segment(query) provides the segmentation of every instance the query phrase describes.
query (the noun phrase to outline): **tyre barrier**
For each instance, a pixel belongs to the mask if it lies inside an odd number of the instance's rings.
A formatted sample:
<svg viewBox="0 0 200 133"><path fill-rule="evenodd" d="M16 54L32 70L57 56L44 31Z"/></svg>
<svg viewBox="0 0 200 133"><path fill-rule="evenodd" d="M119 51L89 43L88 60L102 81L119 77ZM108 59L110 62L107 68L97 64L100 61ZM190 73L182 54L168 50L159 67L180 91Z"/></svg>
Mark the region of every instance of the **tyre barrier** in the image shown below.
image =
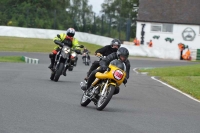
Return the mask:
<svg viewBox="0 0 200 133"><path fill-rule="evenodd" d="M35 64L39 64L39 59L27 57L26 56L22 56L22 60L26 62L24 63Z"/></svg>

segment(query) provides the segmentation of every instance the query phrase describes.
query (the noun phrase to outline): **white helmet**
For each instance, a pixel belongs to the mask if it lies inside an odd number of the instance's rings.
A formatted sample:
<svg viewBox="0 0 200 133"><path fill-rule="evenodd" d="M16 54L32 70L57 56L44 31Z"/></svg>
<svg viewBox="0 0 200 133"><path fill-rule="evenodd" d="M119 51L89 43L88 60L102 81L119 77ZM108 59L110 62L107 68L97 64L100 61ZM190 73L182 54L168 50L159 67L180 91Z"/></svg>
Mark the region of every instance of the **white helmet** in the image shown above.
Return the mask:
<svg viewBox="0 0 200 133"><path fill-rule="evenodd" d="M69 37L73 37L75 34L75 29L73 28L68 28L66 33Z"/></svg>

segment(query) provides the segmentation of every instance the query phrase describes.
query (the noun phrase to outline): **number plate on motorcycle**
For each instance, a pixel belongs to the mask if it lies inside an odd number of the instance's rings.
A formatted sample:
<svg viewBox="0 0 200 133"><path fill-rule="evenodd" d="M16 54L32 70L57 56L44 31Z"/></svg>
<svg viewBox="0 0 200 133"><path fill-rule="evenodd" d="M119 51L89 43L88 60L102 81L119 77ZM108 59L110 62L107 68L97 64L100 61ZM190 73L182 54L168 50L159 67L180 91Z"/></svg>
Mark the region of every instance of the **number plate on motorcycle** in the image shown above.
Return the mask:
<svg viewBox="0 0 200 133"><path fill-rule="evenodd" d="M63 49L65 53L69 53L70 52L70 48L65 48Z"/></svg>
<svg viewBox="0 0 200 133"><path fill-rule="evenodd" d="M123 72L119 70L116 70L113 74L114 78L118 80L121 80L123 77Z"/></svg>

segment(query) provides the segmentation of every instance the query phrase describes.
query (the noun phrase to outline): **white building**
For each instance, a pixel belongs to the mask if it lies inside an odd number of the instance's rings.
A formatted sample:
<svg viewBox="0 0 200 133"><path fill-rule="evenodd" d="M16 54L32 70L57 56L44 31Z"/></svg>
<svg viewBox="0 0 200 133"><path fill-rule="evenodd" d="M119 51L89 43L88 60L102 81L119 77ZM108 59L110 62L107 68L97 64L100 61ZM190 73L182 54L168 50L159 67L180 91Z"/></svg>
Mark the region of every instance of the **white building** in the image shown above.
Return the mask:
<svg viewBox="0 0 200 133"><path fill-rule="evenodd" d="M166 51L172 50L173 51L178 51L178 43L182 43L189 46L190 49L200 49L200 0L140 0L139 3L139 7L137 21L137 30L136 37L141 41L141 45L146 45L151 39L153 42L153 47L156 48L161 48L166 49Z"/></svg>

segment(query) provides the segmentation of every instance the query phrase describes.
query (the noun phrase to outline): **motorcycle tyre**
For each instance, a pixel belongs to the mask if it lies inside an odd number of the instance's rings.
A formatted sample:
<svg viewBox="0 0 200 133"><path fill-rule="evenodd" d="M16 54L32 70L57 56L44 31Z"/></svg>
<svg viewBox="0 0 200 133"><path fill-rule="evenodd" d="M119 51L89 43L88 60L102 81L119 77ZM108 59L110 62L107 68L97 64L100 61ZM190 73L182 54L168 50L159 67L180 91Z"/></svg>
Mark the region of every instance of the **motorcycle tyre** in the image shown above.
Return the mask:
<svg viewBox="0 0 200 133"><path fill-rule="evenodd" d="M59 79L61 75L64 68L64 63L60 63L58 69L55 73L54 81L57 82Z"/></svg>
<svg viewBox="0 0 200 133"><path fill-rule="evenodd" d="M86 107L91 101L88 97L84 102L83 99L85 95L83 92L83 94L80 102L81 106L82 106Z"/></svg>
<svg viewBox="0 0 200 133"><path fill-rule="evenodd" d="M53 80L54 80L55 74L55 72L51 72L51 74L50 79Z"/></svg>
<svg viewBox="0 0 200 133"><path fill-rule="evenodd" d="M86 58L84 58L84 64L87 65Z"/></svg>
<svg viewBox="0 0 200 133"><path fill-rule="evenodd" d="M75 66L77 66L77 62L75 60L74 65Z"/></svg>
<svg viewBox="0 0 200 133"><path fill-rule="evenodd" d="M108 85L108 90L109 92L106 99L104 99L105 101L100 105L99 106L100 102L99 104L101 97L100 95L100 98L98 100L97 104L96 105L96 109L100 111L104 109L107 105L111 99L113 95L115 90L115 86L111 85L109 87Z"/></svg>
<svg viewBox="0 0 200 133"><path fill-rule="evenodd" d="M88 59L88 58L85 58L85 65L88 66L88 62L89 64ZM87 60L87 61L86 62L86 60Z"/></svg>
<svg viewBox="0 0 200 133"><path fill-rule="evenodd" d="M89 66L89 62L87 62L88 67Z"/></svg>

